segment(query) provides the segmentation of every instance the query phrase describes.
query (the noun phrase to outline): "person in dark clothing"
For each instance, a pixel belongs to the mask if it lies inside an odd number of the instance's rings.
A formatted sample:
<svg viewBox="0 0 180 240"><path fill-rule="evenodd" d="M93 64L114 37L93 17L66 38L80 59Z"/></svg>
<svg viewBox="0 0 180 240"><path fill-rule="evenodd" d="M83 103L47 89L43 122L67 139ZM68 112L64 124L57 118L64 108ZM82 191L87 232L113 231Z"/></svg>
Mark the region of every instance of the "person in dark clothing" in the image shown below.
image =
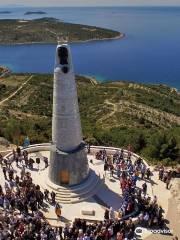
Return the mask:
<svg viewBox="0 0 180 240"><path fill-rule="evenodd" d="M11 197L10 202L11 207L14 211L16 204L15 197Z"/></svg>
<svg viewBox="0 0 180 240"><path fill-rule="evenodd" d="M106 178L106 171L108 170L108 166L109 167L107 162L104 163L104 168L105 176Z"/></svg>
<svg viewBox="0 0 180 240"><path fill-rule="evenodd" d="M112 163L110 166L110 176L113 177L114 171L114 167Z"/></svg>
<svg viewBox="0 0 180 240"><path fill-rule="evenodd" d="M164 169L162 167L159 171L159 180L163 181L161 180L163 180Z"/></svg>
<svg viewBox="0 0 180 240"><path fill-rule="evenodd" d="M5 180L7 180L7 176L6 173L7 171L5 166L3 166L3 172Z"/></svg>
<svg viewBox="0 0 180 240"><path fill-rule="evenodd" d="M48 158L46 157L44 157L45 168L47 168L49 166L48 163Z"/></svg>
<svg viewBox="0 0 180 240"><path fill-rule="evenodd" d="M170 181L171 181L171 177L172 176L168 175L166 181L166 189L169 189Z"/></svg>
<svg viewBox="0 0 180 240"><path fill-rule="evenodd" d="M17 168L19 165L18 164L19 160L18 156L15 157L16 164Z"/></svg>
<svg viewBox="0 0 180 240"><path fill-rule="evenodd" d="M37 211L37 202L35 198L33 197L31 197L29 205L33 214L35 212Z"/></svg>
<svg viewBox="0 0 180 240"><path fill-rule="evenodd" d="M11 168L11 171L10 169L8 173L9 177L9 179L11 182L14 178L14 172Z"/></svg>
<svg viewBox="0 0 180 240"><path fill-rule="evenodd" d="M20 180L19 176L17 174L15 178L16 186L19 186Z"/></svg>
<svg viewBox="0 0 180 240"><path fill-rule="evenodd" d="M21 199L20 198L17 202L17 208L20 212L21 214L24 210L24 206L23 203Z"/></svg>
<svg viewBox="0 0 180 240"><path fill-rule="evenodd" d="M56 229L56 233L57 231L60 237L60 240L63 240L63 237L62 236L63 230L61 226L57 228Z"/></svg>
<svg viewBox="0 0 180 240"><path fill-rule="evenodd" d="M151 173L150 169L148 168L146 172L147 179L150 179Z"/></svg>
<svg viewBox="0 0 180 240"><path fill-rule="evenodd" d="M21 156L21 151L20 147L17 146L16 151L18 156Z"/></svg>
<svg viewBox="0 0 180 240"><path fill-rule="evenodd" d="M39 170L40 158L36 158L36 162L38 165L38 170Z"/></svg>
<svg viewBox="0 0 180 240"><path fill-rule="evenodd" d="M56 195L55 192L52 191L51 194L51 200L52 204L55 204L55 199Z"/></svg>
<svg viewBox="0 0 180 240"><path fill-rule="evenodd" d="M44 197L46 201L49 201L49 190L45 189L44 192Z"/></svg>
<svg viewBox="0 0 180 240"><path fill-rule="evenodd" d="M142 186L142 190L144 194L145 196L147 192L147 184L145 183L144 182Z"/></svg>
<svg viewBox="0 0 180 240"><path fill-rule="evenodd" d="M109 220L109 211L110 210L106 209L104 214L104 218L105 220Z"/></svg>
<svg viewBox="0 0 180 240"><path fill-rule="evenodd" d="M43 200L44 196L42 192L40 190L36 191L36 193L37 207L40 208L43 204Z"/></svg>

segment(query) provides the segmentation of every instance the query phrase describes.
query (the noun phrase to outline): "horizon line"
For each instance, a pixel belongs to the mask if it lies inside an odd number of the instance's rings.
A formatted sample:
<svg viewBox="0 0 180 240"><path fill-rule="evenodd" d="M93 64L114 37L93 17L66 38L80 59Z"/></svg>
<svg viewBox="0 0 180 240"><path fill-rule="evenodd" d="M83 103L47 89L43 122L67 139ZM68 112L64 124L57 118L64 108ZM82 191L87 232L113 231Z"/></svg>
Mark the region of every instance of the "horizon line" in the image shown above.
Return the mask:
<svg viewBox="0 0 180 240"><path fill-rule="evenodd" d="M39 6L31 5L19 5L14 4L10 5L12 4L4 5L6 4L2 5L0 4L1 7L8 7L6 8L11 7L38 7L36 8L43 7L41 8L46 7L52 8L59 7L65 7L69 8L74 7L74 8L83 7L158 7L156 8L161 7L180 7L180 3L179 5L112 5L114 6L110 5L80 5L76 6L74 5L70 6L64 5L56 5L52 6L46 5L37 5Z"/></svg>

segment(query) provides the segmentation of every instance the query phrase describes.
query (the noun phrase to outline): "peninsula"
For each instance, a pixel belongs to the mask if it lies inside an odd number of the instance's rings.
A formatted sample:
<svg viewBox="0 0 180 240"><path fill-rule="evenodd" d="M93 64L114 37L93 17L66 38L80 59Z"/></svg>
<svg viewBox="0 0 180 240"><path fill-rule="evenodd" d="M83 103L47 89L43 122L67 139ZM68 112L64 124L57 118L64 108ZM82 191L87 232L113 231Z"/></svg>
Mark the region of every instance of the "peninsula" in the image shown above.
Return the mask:
<svg viewBox="0 0 180 240"><path fill-rule="evenodd" d="M58 39L64 37L68 37L69 42L74 42L95 40L99 40L120 38L124 36L122 33L115 31L107 29L97 27L78 24L66 23L53 18L40 18L42 19L28 20L10 19L6 19L0 20L0 44L20 44L43 43L57 43Z"/></svg>
<svg viewBox="0 0 180 240"><path fill-rule="evenodd" d="M134 151L153 163L160 163L173 165L179 162L180 136L180 93L174 89L163 85L150 85L127 82L123 81L104 83L99 83L94 79L81 76L77 76L78 96L84 139L91 144L96 145L122 147L127 148L130 143L133 147ZM15 144L21 144L25 136L29 136L31 143L49 142L51 138L52 97L53 95L53 76L49 75L37 74L33 75L29 74L13 74L5 78L0 78L0 136ZM20 143L16 143L17 139L19 139Z"/></svg>

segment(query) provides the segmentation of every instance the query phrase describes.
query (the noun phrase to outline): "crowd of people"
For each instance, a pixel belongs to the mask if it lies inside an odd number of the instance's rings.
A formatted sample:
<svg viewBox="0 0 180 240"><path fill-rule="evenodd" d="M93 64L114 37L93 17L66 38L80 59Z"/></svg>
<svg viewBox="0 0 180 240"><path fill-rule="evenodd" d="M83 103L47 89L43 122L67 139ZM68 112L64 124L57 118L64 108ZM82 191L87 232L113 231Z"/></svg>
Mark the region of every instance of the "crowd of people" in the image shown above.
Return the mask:
<svg viewBox="0 0 180 240"><path fill-rule="evenodd" d="M60 237L62 230L61 228L52 228L44 216L42 211L45 207L45 201L52 205L56 205L55 195L54 191L50 192L46 189L42 192L39 185L34 184L30 172L33 168L34 163L39 164L40 159L33 160L32 158L28 157L28 153L26 151L22 151L19 147L13 151L13 158L4 158L0 154L0 162L5 181L4 187L0 185L0 240L9 240L13 239L22 240L44 240L48 239L52 240L56 239L60 239ZM13 168L13 162L16 162L16 166L21 169L20 174ZM47 158L44 158L45 169L48 165Z"/></svg>
<svg viewBox="0 0 180 240"><path fill-rule="evenodd" d="M120 218L120 221L128 215L135 212L135 214L139 213L138 216L138 223L145 227L157 227L162 228L165 224L163 216L163 211L162 207L157 204L157 196L150 197L147 193L147 185L146 181L150 180L152 174L149 167L147 167L140 157L134 161L132 161L132 155L130 151L126 153L122 150L117 152L113 155L110 158L107 154L105 149L100 151L96 154L96 158L104 161L104 165L105 177L108 170L111 177L115 174L118 178L120 182L120 186L122 191L122 205L119 210L118 214ZM119 236L123 236L117 239L126 239L126 237L129 233L129 228L128 231L123 231ZM141 188L137 188L136 184L138 180L145 180L143 183ZM134 237L134 227L130 231L132 236ZM132 238L127 237L128 240Z"/></svg>
<svg viewBox="0 0 180 240"><path fill-rule="evenodd" d="M77 219L70 225L66 225L64 228L60 227L52 227L43 215L44 208L49 204L54 206L57 217L61 218L61 207L56 201L56 194L47 190L42 191L39 185L34 184L31 175L31 171L34 167L34 162L38 166L40 159L33 159L29 157L27 152L17 148L13 153L13 158L3 158L0 154L0 162L5 181L5 186L0 186L0 240L9 240L13 239L20 240L55 240L59 239L74 240L108 240L113 238L119 240L131 240L136 239L135 234L135 225L131 217L136 216L136 222L142 226L147 227L155 227L164 228L163 210L157 203L157 198L155 195L152 199L147 193L147 187L146 180L151 179L151 171L143 162L141 158L137 159L136 161L132 161L132 155L130 151L126 155L123 150L117 152L113 155L108 155L105 149L96 154L96 158L104 161L104 177L106 178L108 174L112 177L118 178L122 194L122 204L120 209L115 212L112 207L105 210L104 217L102 221L91 223L82 219ZM137 188L136 182L141 179L145 180L141 188ZM13 166L13 162L15 162L17 168L21 168L19 176ZM43 158L45 168L48 167L48 158Z"/></svg>

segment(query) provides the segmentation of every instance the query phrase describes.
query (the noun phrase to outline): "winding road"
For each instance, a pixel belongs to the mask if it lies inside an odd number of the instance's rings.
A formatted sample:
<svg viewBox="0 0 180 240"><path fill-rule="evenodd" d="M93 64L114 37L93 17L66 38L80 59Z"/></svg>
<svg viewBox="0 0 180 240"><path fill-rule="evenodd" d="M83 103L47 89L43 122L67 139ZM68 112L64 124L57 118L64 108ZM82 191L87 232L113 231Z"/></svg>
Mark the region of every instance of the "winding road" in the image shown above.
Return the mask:
<svg viewBox="0 0 180 240"><path fill-rule="evenodd" d="M6 98L1 101L0 102L0 107L2 105L13 97L27 84L33 77L33 75L31 75L25 82L21 84L21 85L16 91L11 94Z"/></svg>

